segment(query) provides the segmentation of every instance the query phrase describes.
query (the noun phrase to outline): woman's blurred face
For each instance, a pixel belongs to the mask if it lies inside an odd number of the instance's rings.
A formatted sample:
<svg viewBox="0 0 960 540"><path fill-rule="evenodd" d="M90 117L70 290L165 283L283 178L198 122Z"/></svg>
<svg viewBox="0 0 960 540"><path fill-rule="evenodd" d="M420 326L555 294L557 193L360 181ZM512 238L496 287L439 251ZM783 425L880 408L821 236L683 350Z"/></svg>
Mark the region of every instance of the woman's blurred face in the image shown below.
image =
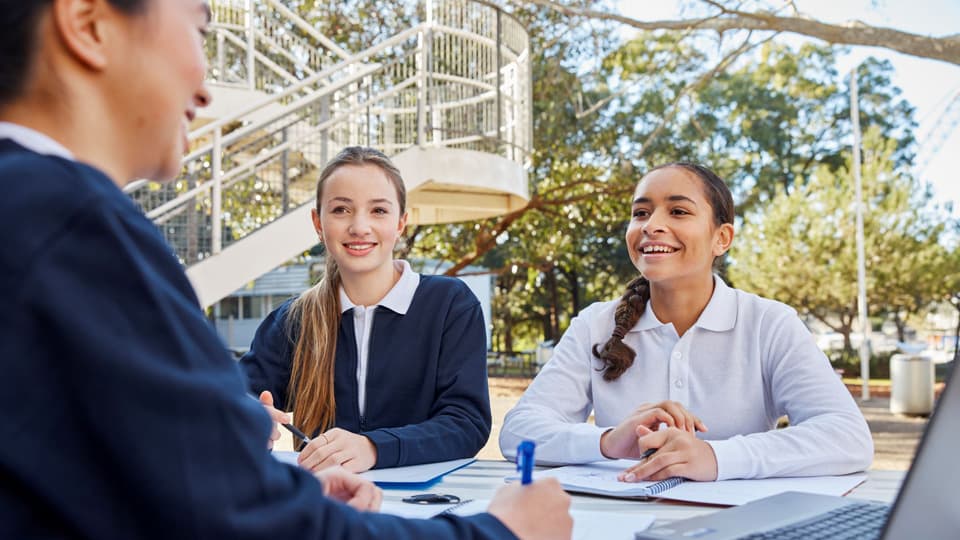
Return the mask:
<svg viewBox="0 0 960 540"><path fill-rule="evenodd" d="M187 149L187 133L198 108L207 104L210 98L204 84L206 62L203 42L210 20L210 9L206 0L148 0L143 14L125 16L127 23L120 26L119 42L126 45L121 53L114 56L115 62L108 74L109 84L114 91L116 110L121 113L120 128L128 144L129 165L134 178L171 179L179 174L183 155Z"/></svg>

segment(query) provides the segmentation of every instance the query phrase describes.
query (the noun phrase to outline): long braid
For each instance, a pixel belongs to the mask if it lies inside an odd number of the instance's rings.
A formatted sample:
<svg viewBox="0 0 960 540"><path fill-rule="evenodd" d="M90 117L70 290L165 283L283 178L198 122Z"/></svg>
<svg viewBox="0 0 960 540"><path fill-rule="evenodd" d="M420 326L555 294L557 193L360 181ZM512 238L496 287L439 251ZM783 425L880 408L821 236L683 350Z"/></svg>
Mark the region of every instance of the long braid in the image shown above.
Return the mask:
<svg viewBox="0 0 960 540"><path fill-rule="evenodd" d="M601 346L596 343L593 348L593 355L604 362L603 377L607 382L617 380L633 363L636 353L633 349L623 342L625 335L636 323L645 310L650 297L649 282L645 277L639 276L630 282L616 309L614 316L615 325L611 338Z"/></svg>

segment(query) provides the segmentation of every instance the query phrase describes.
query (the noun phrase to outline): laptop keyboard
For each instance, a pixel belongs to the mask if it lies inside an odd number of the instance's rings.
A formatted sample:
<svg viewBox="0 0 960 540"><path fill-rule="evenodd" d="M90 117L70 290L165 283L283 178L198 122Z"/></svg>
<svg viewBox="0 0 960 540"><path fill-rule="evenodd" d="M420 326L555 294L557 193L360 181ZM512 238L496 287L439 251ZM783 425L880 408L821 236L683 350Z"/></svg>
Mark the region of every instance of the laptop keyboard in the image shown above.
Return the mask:
<svg viewBox="0 0 960 540"><path fill-rule="evenodd" d="M843 540L873 540L878 539L890 509L887 505L865 503L855 503L814 517L807 520L792 524L776 529L746 536L740 540L815 540L820 539Z"/></svg>

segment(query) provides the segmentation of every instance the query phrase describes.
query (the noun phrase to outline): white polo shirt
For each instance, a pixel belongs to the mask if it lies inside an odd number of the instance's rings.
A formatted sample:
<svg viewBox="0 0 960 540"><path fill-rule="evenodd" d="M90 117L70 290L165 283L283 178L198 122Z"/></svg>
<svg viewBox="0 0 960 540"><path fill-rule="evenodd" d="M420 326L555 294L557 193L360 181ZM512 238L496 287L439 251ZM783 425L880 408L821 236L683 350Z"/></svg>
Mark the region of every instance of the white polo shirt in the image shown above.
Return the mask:
<svg viewBox="0 0 960 540"><path fill-rule="evenodd" d="M375 312L378 306L382 306L401 315L405 315L412 301L420 280L420 275L412 270L408 262L404 260L394 260L393 264L397 270L401 271L400 278L390 291L376 305L368 306L355 305L349 298L341 284L339 295L342 315L353 309L355 335L358 354L357 374L359 411L362 417L365 410L365 383L367 371L371 330Z"/></svg>
<svg viewBox="0 0 960 540"><path fill-rule="evenodd" d="M873 459L873 443L867 424L851 396L792 307L729 287L717 276L713 295L697 322L681 338L671 323L661 323L650 306L623 339L637 354L633 364L616 382L603 381L601 361L592 355L591 348L610 339L617 301L592 304L576 317L556 347L552 357L518 402L506 416L499 443L503 454L511 457L522 438L537 442L537 461L552 463L581 463L604 459L599 446L600 434L622 421L641 404L671 400L679 402L704 421L709 431L697 435L712 445L718 461L718 479L841 474L867 469ZM778 418L788 414L791 427L774 430ZM592 411L596 425L586 422Z"/></svg>

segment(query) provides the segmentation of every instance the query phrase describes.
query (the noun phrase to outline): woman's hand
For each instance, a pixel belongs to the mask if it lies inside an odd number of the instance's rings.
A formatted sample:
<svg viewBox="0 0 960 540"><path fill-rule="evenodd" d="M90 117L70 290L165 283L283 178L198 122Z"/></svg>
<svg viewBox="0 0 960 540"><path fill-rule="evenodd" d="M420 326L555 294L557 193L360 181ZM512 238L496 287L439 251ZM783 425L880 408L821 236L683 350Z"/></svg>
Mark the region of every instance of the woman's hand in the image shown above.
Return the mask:
<svg viewBox="0 0 960 540"><path fill-rule="evenodd" d="M263 391L258 398L270 416L273 422L271 435L267 443L268 449L272 449L274 444L280 437L280 433L278 428L278 424L292 422L288 414L279 410L274 407L274 402L272 395L269 391Z"/></svg>
<svg viewBox="0 0 960 540"><path fill-rule="evenodd" d="M697 481L711 481L716 480L718 473L716 457L711 446L688 431L672 427L657 431L646 431L638 440L638 447L643 450L656 449L653 454L636 465L625 470L618 476L619 480L627 482L648 481L656 481L678 476Z"/></svg>
<svg viewBox="0 0 960 540"><path fill-rule="evenodd" d="M601 452L605 457L615 459L623 458L634 459L639 459L642 453L637 443L639 437L653 431L657 431L662 424L691 433L698 431L704 432L708 430L704 423L679 403L674 401L664 401L657 404L643 404L627 418L614 428L606 432L601 436L600 445Z"/></svg>
<svg viewBox="0 0 960 540"><path fill-rule="evenodd" d="M304 447L298 458L298 462L301 467L314 472L336 466L341 466L348 471L356 473L366 471L373 467L376 462L377 454L376 448L370 439L362 435L355 434L340 428L333 428L319 435Z"/></svg>
<svg viewBox="0 0 960 540"><path fill-rule="evenodd" d="M324 494L329 497L344 503L360 511L378 511L382 500L382 491L371 482L360 477L339 467L332 467L313 474L322 482Z"/></svg>

